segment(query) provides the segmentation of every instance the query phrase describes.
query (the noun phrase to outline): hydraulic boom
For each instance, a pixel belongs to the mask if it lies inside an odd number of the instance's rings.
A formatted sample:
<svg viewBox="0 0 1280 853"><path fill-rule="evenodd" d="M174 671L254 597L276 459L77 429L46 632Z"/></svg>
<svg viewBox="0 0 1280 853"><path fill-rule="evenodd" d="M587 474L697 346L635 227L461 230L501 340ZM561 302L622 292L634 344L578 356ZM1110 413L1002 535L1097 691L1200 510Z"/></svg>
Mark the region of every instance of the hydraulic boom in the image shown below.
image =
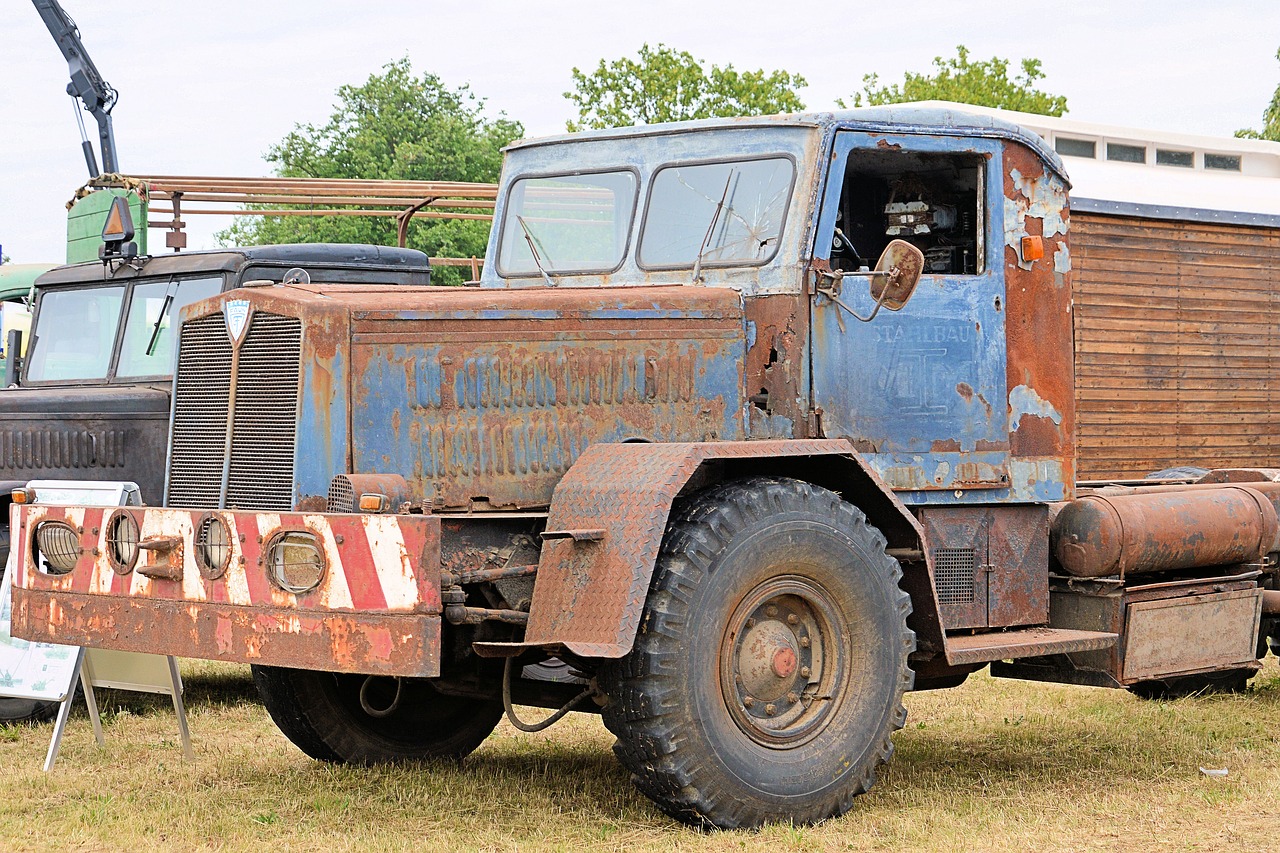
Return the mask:
<svg viewBox="0 0 1280 853"><path fill-rule="evenodd" d="M75 23L55 0L33 0L35 7L68 63L71 78L66 90L70 96L80 99L84 107L97 121L102 155L103 170L108 173L119 173L113 130L111 111L118 99L118 92L105 81L85 49ZM99 172L92 144L84 137L82 147L91 178L97 177Z"/></svg>

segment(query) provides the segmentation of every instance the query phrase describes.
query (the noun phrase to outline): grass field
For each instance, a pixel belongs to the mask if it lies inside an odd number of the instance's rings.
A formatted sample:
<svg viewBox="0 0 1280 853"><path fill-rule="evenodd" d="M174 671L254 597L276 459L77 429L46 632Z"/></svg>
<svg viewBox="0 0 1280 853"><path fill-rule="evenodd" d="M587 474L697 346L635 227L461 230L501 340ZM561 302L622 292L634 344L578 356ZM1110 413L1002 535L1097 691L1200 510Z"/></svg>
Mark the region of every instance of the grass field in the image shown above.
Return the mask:
<svg viewBox="0 0 1280 853"><path fill-rule="evenodd" d="M246 667L188 661L183 666L196 761L183 763L168 700L102 690L107 747L98 749L83 709L72 719L54 772L40 772L52 725L0 728L0 849L117 850L263 849L280 850L797 850L1276 850L1280 794L1280 670L1273 657L1246 694L1151 702L1113 691L998 680L981 673L960 688L908 696L909 723L896 739L898 753L880 785L843 818L815 827L772 826L758 832L697 833L667 820L633 789L609 750L613 740L595 717L576 714L541 735L521 735L505 723L465 763L370 769L331 766L308 759L278 733L257 701ZM1226 777L1206 777L1200 767L1228 770Z"/></svg>

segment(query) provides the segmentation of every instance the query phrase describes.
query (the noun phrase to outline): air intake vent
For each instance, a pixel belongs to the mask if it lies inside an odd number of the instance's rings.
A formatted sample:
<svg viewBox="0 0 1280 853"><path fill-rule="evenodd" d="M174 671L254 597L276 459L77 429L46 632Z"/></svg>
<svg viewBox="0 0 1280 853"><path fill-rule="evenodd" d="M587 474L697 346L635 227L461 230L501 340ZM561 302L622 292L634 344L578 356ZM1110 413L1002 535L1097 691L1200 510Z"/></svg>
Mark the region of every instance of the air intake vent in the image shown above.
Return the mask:
<svg viewBox="0 0 1280 853"><path fill-rule="evenodd" d="M327 511L338 513L352 513L356 512L354 486L346 475L338 475L332 479L329 488L327 502Z"/></svg>
<svg viewBox="0 0 1280 853"><path fill-rule="evenodd" d="M976 551L971 548L940 548L933 551L936 584L939 604L965 604L974 602L975 588Z"/></svg>
<svg viewBox="0 0 1280 853"><path fill-rule="evenodd" d="M167 502L168 506L204 508L226 507L243 509L287 511L293 509L293 485L299 389L301 334L301 320L260 311L254 313L233 365L233 348L221 313L183 324L174 395L174 421ZM228 465L225 454L229 424L231 431L231 458ZM229 412L232 383L235 387L235 413ZM223 492L224 470L227 474L225 498Z"/></svg>

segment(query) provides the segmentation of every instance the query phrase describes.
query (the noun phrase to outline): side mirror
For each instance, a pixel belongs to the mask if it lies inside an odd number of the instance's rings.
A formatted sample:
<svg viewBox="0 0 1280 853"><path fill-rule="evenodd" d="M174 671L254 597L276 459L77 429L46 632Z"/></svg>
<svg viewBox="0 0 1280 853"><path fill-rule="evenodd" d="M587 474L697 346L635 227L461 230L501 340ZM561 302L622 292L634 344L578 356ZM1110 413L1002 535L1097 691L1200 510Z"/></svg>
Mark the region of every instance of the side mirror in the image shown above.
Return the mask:
<svg viewBox="0 0 1280 853"><path fill-rule="evenodd" d="M900 310L910 299L923 271L924 258L920 249L900 239L895 239L888 244L879 259L869 281L870 294L877 304L877 308L882 307L892 311Z"/></svg>
<svg viewBox="0 0 1280 853"><path fill-rule="evenodd" d="M856 319L869 323L883 307L893 311L900 310L911 297L923 271L924 259L922 251L903 240L895 239L886 246L874 270L848 273L837 270L823 276L816 288L816 292L828 298ZM867 277L871 296L875 301L875 306L869 316L863 317L839 298L840 280L851 277Z"/></svg>
<svg viewBox="0 0 1280 853"><path fill-rule="evenodd" d="M3 366L3 378L1 387L7 388L16 386L21 366L21 360L23 333L21 329L10 329L5 342L4 352L7 357Z"/></svg>

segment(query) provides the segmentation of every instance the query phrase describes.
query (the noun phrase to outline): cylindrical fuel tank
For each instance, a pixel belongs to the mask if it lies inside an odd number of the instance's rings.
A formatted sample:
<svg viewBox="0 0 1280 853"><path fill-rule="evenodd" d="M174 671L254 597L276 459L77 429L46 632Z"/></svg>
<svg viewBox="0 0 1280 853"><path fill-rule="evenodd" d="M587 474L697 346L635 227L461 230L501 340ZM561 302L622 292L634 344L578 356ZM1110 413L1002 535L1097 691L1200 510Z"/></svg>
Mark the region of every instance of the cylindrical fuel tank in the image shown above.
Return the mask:
<svg viewBox="0 0 1280 853"><path fill-rule="evenodd" d="M1267 497L1247 487L1228 486L1210 489L1116 495L1089 495L1065 505L1053 519L1050 542L1057 560L1068 573L1082 577L1097 577L1252 562L1276 548L1280 529L1276 508Z"/></svg>

